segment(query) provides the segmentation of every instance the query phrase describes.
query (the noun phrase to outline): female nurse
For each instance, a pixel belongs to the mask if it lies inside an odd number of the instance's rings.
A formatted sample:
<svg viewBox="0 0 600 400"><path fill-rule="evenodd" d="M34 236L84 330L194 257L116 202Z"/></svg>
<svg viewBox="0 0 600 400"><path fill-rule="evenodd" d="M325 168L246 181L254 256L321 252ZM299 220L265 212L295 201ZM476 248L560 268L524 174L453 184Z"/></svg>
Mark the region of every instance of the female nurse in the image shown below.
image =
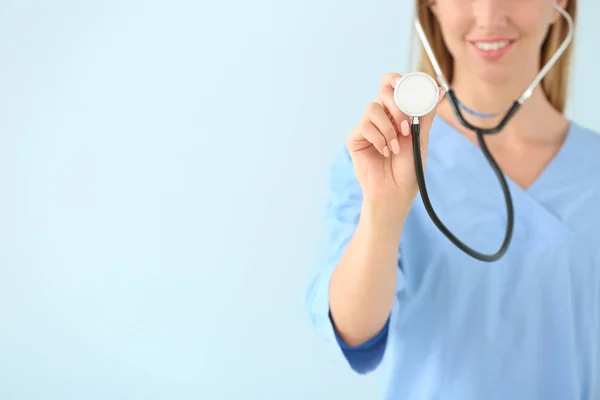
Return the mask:
<svg viewBox="0 0 600 400"><path fill-rule="evenodd" d="M513 239L505 255L497 262L482 262L461 251L438 230L423 207L416 179L408 118L397 109L392 95L399 74L384 75L377 94L349 135L332 168L326 218L326 252L307 290L306 303L314 327L336 345L352 370L364 374L378 369L383 379L383 399L503 400L532 399L554 400L600 399L600 135L564 116L571 60L570 47L500 133L486 136L486 144L506 176L514 205L515 219ZM567 24L551 0L441 0L417 3L418 18L449 83L465 108L468 122L483 127L493 127L531 82L568 33ZM463 128L441 90L436 112L421 120L422 147L428 193L438 216L457 237L478 252L493 254L501 246L506 230L506 207L500 186L473 133ZM557 4L575 18L576 0L560 0ZM420 70L436 76L423 51Z"/></svg>

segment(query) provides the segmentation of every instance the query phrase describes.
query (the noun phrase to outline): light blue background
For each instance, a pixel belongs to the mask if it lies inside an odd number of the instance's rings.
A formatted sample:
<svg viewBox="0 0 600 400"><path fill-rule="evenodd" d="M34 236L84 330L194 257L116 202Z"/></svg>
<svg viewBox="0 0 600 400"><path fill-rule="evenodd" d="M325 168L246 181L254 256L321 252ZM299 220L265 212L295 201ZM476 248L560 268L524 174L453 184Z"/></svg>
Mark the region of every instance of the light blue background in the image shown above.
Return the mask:
<svg viewBox="0 0 600 400"><path fill-rule="evenodd" d="M42 399L355 399L376 398L376 374L362 378L351 373L334 347L319 339L309 326L302 305L302 294L317 257L326 177L332 156L376 93L381 74L392 71L407 72L411 1L197 1L2 1L0 11L0 400ZM569 114L583 124L598 130L598 27L599 4L583 1L573 93Z"/></svg>

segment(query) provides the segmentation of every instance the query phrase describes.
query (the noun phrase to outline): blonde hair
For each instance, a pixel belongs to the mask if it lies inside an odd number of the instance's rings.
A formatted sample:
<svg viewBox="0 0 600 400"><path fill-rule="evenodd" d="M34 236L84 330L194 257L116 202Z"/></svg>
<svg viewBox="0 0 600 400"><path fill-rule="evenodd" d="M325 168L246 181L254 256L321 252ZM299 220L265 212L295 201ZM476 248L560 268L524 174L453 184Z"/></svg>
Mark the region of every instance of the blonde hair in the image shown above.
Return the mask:
<svg viewBox="0 0 600 400"><path fill-rule="evenodd" d="M429 0L416 0L417 16L443 73L450 83L454 72L453 58L445 44L439 24L429 5ZM571 44L544 78L541 83L544 93L554 108L563 114L566 105L570 74L570 69L573 50L573 45ZM552 25L543 43L541 51L540 68L549 60L559 47L568 33L568 25L566 20L561 16L557 22ZM432 65L423 47L419 42L419 59L417 69L435 77L436 75ZM577 0L569 0L566 9L575 22L576 18Z"/></svg>

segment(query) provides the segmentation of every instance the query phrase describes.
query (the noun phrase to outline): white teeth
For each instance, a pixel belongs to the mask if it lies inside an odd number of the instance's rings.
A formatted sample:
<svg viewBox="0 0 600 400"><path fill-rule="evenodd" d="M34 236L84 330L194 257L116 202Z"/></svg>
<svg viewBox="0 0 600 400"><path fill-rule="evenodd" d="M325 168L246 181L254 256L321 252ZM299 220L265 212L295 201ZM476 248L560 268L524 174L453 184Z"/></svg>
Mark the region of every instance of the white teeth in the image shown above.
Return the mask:
<svg viewBox="0 0 600 400"><path fill-rule="evenodd" d="M485 51L491 51L498 50L505 47L509 45L511 43L507 40L503 40L505 41L491 42L475 42L475 46Z"/></svg>

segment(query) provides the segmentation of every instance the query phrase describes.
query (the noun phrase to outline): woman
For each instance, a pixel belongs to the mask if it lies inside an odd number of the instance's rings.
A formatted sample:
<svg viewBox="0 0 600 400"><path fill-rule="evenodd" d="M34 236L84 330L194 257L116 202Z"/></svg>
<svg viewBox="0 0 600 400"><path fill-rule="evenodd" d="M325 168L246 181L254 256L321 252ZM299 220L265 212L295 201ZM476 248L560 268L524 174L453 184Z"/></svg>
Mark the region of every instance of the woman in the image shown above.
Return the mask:
<svg viewBox="0 0 600 400"><path fill-rule="evenodd" d="M398 74L385 75L378 93L347 140L332 169L329 205L326 212L327 238L325 257L309 287L306 302L313 324L323 335L334 340L352 369L361 374L381 368L384 379L384 399L502 399L600 399L600 140L600 136L563 116L571 54L569 48L501 133L486 136L486 144L507 177L514 204L515 222L512 242L502 259L488 264L471 257L452 244L434 225L423 206L416 181L408 118L400 113L392 98ZM567 34L566 20L555 10L552 0L440 0L427 4L417 3L419 19L451 86L464 105L480 113L465 114L469 122L485 127L495 126L501 117L482 114L503 111L519 97ZM499 183L478 146L475 135L461 126L446 99L439 101L435 115L421 121L428 193L439 217L456 236L477 251L492 254L499 248L506 231L506 208ZM575 18L576 0L561 0L557 4ZM421 70L436 76L422 51Z"/></svg>

